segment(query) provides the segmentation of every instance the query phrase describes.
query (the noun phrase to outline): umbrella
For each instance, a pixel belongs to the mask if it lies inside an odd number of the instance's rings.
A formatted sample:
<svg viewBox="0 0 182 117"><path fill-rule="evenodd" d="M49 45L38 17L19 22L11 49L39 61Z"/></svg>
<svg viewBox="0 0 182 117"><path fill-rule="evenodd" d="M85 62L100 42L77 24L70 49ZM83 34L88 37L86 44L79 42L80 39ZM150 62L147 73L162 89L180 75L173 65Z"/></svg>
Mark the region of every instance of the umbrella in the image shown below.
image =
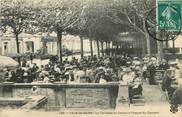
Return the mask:
<svg viewBox="0 0 182 117"><path fill-rule="evenodd" d="M9 57L5 56L0 56L0 67L17 67L19 65L18 62L17 62L13 59Z"/></svg>

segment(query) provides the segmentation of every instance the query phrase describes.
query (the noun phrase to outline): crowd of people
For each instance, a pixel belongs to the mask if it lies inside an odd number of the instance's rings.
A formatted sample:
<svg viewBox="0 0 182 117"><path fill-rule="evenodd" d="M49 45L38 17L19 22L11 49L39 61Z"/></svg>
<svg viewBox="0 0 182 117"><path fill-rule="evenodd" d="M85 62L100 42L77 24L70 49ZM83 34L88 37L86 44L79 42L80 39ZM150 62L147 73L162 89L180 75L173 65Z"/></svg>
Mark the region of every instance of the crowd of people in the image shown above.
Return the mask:
<svg viewBox="0 0 182 117"><path fill-rule="evenodd" d="M67 57L62 63L59 62L57 57L55 55L50 59L48 64L39 66L36 63L28 62L24 59L22 62L21 67L19 67L15 70L6 69L5 76L6 81L10 82L21 83L33 83L31 82L50 83L58 82L67 83L98 83L117 82L124 83L129 85L129 97L131 102L134 95L138 94L142 95L142 81L148 81L150 85L156 85L155 72L157 70L161 70L165 71L170 68L172 68L179 72L180 71L178 66L176 64L171 66L166 60L162 60L160 64L155 57L146 57L142 58L125 56L121 55L119 56L105 56L101 57L93 56L84 57L79 60L74 57L69 61ZM172 79L167 72L165 72L162 79L163 79L162 88L163 90L167 90L169 92L173 92L174 89L171 87L171 83ZM181 77L179 74L181 74L180 72L177 77ZM172 93L168 94L171 95Z"/></svg>

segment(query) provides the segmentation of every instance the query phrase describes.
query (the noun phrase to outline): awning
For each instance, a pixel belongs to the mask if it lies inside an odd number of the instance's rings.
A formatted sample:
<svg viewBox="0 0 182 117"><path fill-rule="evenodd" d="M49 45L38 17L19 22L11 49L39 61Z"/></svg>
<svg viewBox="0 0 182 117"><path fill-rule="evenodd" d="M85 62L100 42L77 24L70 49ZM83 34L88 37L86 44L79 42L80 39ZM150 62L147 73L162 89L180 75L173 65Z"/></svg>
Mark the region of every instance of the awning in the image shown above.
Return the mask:
<svg viewBox="0 0 182 117"><path fill-rule="evenodd" d="M0 56L0 65L1 69L3 67L15 67L19 65L18 62L17 62L13 59L9 57L5 56Z"/></svg>
<svg viewBox="0 0 182 117"><path fill-rule="evenodd" d="M118 34L118 36L116 38L116 42L134 42L138 40L139 39L141 39L141 34L139 33L122 33Z"/></svg>

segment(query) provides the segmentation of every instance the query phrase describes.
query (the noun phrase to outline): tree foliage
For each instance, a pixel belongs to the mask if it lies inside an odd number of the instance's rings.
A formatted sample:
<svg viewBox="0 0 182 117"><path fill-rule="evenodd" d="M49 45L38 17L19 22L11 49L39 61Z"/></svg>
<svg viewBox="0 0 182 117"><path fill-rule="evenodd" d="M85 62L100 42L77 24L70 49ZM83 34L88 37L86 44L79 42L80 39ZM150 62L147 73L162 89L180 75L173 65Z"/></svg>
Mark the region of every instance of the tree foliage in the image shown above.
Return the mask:
<svg viewBox="0 0 182 117"><path fill-rule="evenodd" d="M11 27L14 34L19 34L24 31L29 33L48 32L56 32L58 36L58 44L62 45L61 44L61 37L63 32L81 36L88 38L109 42L114 40L117 35L121 32L134 32L132 31L144 32L143 28L143 19L147 12L151 7L151 0L91 0L41 0L2 0L1 17L1 30L5 31L7 27ZM59 47L60 51L61 51L61 46Z"/></svg>
<svg viewBox="0 0 182 117"><path fill-rule="evenodd" d="M78 20L80 16L79 16L81 12L82 8L81 7L81 2L78 0L79 1L71 0L54 0L56 1L49 0L43 1L45 0L38 1L42 4L37 5L36 9L35 7L36 16L36 20L33 25L35 26L35 25L39 27L40 28L39 31L44 32L56 32L60 31L63 32L68 30L74 27L78 21Z"/></svg>
<svg viewBox="0 0 182 117"><path fill-rule="evenodd" d="M28 27L29 25L29 21L32 20L33 16L32 8L30 6L29 8L29 3L25 0L1 0L1 12L0 16L1 24L1 30L2 28L4 32L5 32L7 28L11 28L13 33L16 34L16 35L21 33L28 28L30 27Z"/></svg>

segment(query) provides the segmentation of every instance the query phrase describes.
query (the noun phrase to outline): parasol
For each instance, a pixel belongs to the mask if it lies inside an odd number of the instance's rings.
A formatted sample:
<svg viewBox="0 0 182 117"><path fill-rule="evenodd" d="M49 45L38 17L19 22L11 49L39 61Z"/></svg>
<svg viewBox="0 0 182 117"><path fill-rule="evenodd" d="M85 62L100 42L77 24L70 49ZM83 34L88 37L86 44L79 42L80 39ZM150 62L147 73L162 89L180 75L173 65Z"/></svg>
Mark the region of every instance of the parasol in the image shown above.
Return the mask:
<svg viewBox="0 0 182 117"><path fill-rule="evenodd" d="M13 59L9 57L5 56L0 56L0 67L17 67L19 65L18 62L17 62Z"/></svg>

